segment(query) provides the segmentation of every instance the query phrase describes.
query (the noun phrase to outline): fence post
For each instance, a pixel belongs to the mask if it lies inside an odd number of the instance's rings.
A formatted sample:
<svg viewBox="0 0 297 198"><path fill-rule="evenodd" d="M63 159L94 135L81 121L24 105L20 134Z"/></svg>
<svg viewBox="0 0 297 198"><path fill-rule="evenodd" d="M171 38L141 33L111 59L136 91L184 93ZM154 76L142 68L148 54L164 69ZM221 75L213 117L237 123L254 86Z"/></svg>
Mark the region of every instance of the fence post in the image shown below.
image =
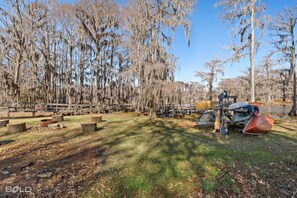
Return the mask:
<svg viewBox="0 0 297 198"><path fill-rule="evenodd" d="M8 108L7 117L10 118L10 110L8 106Z"/></svg>

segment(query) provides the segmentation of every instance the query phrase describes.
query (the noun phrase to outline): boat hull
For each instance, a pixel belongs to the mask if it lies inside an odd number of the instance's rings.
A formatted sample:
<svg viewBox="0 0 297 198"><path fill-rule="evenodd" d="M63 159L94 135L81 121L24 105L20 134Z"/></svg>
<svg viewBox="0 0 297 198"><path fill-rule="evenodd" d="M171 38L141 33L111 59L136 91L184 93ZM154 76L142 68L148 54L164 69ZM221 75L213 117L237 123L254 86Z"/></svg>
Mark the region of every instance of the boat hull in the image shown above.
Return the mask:
<svg viewBox="0 0 297 198"><path fill-rule="evenodd" d="M260 134L264 134L269 132L272 128L274 124L274 120L269 117L264 115L261 115L251 118L243 130L243 133L248 134L253 134L255 135Z"/></svg>

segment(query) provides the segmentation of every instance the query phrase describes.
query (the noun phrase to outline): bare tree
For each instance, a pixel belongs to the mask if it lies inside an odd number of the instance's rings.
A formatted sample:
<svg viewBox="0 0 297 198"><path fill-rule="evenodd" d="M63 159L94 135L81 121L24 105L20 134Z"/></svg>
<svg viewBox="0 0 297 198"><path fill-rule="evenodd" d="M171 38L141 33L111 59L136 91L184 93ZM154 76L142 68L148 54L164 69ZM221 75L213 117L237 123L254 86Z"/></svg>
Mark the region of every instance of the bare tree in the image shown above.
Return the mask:
<svg viewBox="0 0 297 198"><path fill-rule="evenodd" d="M297 22L297 6L294 6L296 7L290 9L286 8L285 8L283 12L279 14L274 17L270 26L273 33L274 39L273 41L274 47L278 50L275 52L280 53L284 60L289 62L290 64L290 77L293 82L293 92L292 101L293 103L291 111L290 110L289 115L295 115L296 117L296 59L295 36L295 30Z"/></svg>
<svg viewBox="0 0 297 198"><path fill-rule="evenodd" d="M94 61L91 62L92 66L91 69L92 75L96 77L95 79L96 87L97 102L103 102L106 98L106 88L108 81L111 81L111 69L114 63L113 59L115 55L114 52L114 40L117 36L116 34L116 30L118 27L117 8L116 4L111 2L107 0L98 0L94 1L88 0L84 0L77 4L76 11L76 16L79 20L80 24L80 28L84 33L85 38L91 39L91 44L90 46L94 55ZM107 56L110 48L111 50L112 56ZM91 86L91 95L93 95L93 84ZM109 57L110 62L107 61L108 57ZM92 83L95 83L91 77Z"/></svg>
<svg viewBox="0 0 297 198"><path fill-rule="evenodd" d="M132 0L120 9L117 3L111 0L79 0L72 4L59 2L54 0L29 1L21 0L5 0L0 9L0 60L0 83L1 101L21 101L70 103L94 103L102 106L117 103L131 103L141 110L153 112L160 107L168 104L187 101L192 102L193 98L184 96L195 96L194 92L200 90L199 86L189 84L183 85L178 82L174 82L174 75L176 63L176 58L169 52L173 39L175 29L179 26L183 27L189 40L190 34L190 23L188 16L192 10L195 1L150 0L148 1Z"/></svg>
<svg viewBox="0 0 297 198"><path fill-rule="evenodd" d="M65 49L66 51L64 55L65 59L64 59L67 66L65 69L66 69L66 94L68 104L72 104L73 93L74 89L73 83L74 57L75 48L77 47L79 38L77 35L77 29L78 24L76 21L75 14L74 16L75 11L75 7L73 5L69 4L65 3L67 4L57 4L55 10L56 8L56 16L58 21L61 26L62 27L58 29L61 37L62 37L61 42L62 45L65 45Z"/></svg>
<svg viewBox="0 0 297 198"><path fill-rule="evenodd" d="M259 66L259 69L262 75L263 75L263 79L261 76L261 80L260 83L263 84L263 88L262 93L266 96L265 100L268 102L270 102L272 99L272 94L271 96L272 88L273 84L274 84L272 76L272 69L276 64L276 62L272 59L270 55L266 55L268 56L264 56L262 61L261 62Z"/></svg>
<svg viewBox="0 0 297 198"><path fill-rule="evenodd" d="M20 76L21 68L24 64L24 59L26 48L26 46L28 43L26 36L26 29L25 25L26 17L26 13L24 12L25 4L23 0L6 0L6 7L1 7L0 12L1 18L0 22L1 30L0 34L2 42L2 44L6 47L5 52L2 57L2 60L6 61L6 66L13 66L10 68L2 68L2 72L4 72L8 78L6 78L7 80L11 79L10 86L11 96L19 102L20 90Z"/></svg>
<svg viewBox="0 0 297 198"><path fill-rule="evenodd" d="M177 26L183 26L189 39L189 31L190 23L187 17L189 13L191 13L194 2L190 0L184 1L158 0L160 1L149 0L147 1L137 0L130 0L124 12L125 24L125 29L127 33L125 48L128 50L131 64L130 73L136 77L138 94L136 101L138 109L149 109L151 116L161 103L166 103L167 97L164 91L170 87L173 87L169 84L174 80L175 57L168 52L172 42L172 37L166 33L165 28L169 28L174 32Z"/></svg>
<svg viewBox="0 0 297 198"><path fill-rule="evenodd" d="M260 3L260 1L254 0L219 0L216 4L216 6L222 6L226 12L223 15L223 20L228 21L237 26L235 27L233 38L239 38L239 44L233 44L230 48L234 53L230 60L233 62L239 61L242 58L248 55L250 60L250 67L251 89L251 101L254 102L255 100L255 73L254 64L255 54L258 48L259 44L256 39L255 34L257 28L263 31L264 27L264 24L261 20L260 16L261 12L265 9L264 4Z"/></svg>
<svg viewBox="0 0 297 198"><path fill-rule="evenodd" d="M198 71L196 74L196 76L200 78L203 81L201 82L206 82L208 87L208 92L209 100L212 101L213 101L213 97L214 83L216 80L219 74L224 75L223 62L217 58L215 58L210 61L205 63L204 66L206 68L210 71L206 72L202 72Z"/></svg>
<svg viewBox="0 0 297 198"><path fill-rule="evenodd" d="M282 101L284 101L285 102L287 98L288 86L288 78L290 78L290 73L289 69L280 69L279 72L279 76L276 76L280 78L277 78L277 81L279 82L279 86L277 87L281 90L282 96Z"/></svg>
<svg viewBox="0 0 297 198"><path fill-rule="evenodd" d="M234 78L225 78L223 79L219 82L219 84L218 89L222 91L222 90L226 90L228 94L233 94L234 96L234 94L238 96L241 95L238 92L239 89L236 89L234 86L236 79ZM240 83L240 81L237 81L236 84L237 87L239 87Z"/></svg>

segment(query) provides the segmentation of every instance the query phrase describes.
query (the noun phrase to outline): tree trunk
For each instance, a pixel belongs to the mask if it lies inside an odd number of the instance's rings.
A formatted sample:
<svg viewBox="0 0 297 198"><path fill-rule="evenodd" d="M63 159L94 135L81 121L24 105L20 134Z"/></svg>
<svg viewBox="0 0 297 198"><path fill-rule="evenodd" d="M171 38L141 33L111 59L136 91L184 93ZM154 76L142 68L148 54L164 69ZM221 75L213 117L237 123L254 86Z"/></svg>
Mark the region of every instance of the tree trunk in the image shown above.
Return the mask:
<svg viewBox="0 0 297 198"><path fill-rule="evenodd" d="M64 120L64 119L63 115L53 115L52 118L53 121L55 121L59 122Z"/></svg>
<svg viewBox="0 0 297 198"><path fill-rule="evenodd" d="M72 88L72 73L73 57L73 47L71 46L69 46L69 63L68 70L67 85L67 98L69 106L69 110L70 108L71 103L72 105L72 96L71 92Z"/></svg>
<svg viewBox="0 0 297 198"><path fill-rule="evenodd" d="M293 102L292 108L289 114L289 115L293 115L296 116L296 60L295 56L296 52L295 51L295 47L294 26L292 26L291 29L292 40L291 51L291 69L293 80L293 89L292 104Z"/></svg>
<svg viewBox="0 0 297 198"><path fill-rule="evenodd" d="M213 86L212 83L210 83L209 88L209 99L212 103L213 97L213 92L212 94L213 90Z"/></svg>
<svg viewBox="0 0 297 198"><path fill-rule="evenodd" d="M91 118L91 122L96 122L94 123L101 122L102 122L102 116L100 115L98 116L92 116Z"/></svg>
<svg viewBox="0 0 297 198"><path fill-rule="evenodd" d="M7 124L7 132L14 133L26 131L26 123L18 123L14 124Z"/></svg>
<svg viewBox="0 0 297 198"><path fill-rule="evenodd" d="M285 82L283 82L282 90L283 94L283 98L282 96L283 99L282 99L285 103L286 99L286 93Z"/></svg>
<svg viewBox="0 0 297 198"><path fill-rule="evenodd" d="M254 68L254 57L255 51L254 53L255 47L255 27L254 29L255 10L254 3L255 5L255 0L251 0L251 19L250 17L251 23L251 44L250 59L250 63L251 71L250 69L251 83L251 102L255 102L255 85Z"/></svg>
<svg viewBox="0 0 297 198"><path fill-rule="evenodd" d="M22 56L21 54L19 54L19 55L16 66L15 70L14 83L16 85L15 89L17 90L14 90L16 98L16 102L19 102L20 93L19 86L20 71ZM22 52L18 52L20 53Z"/></svg>
<svg viewBox="0 0 297 198"><path fill-rule="evenodd" d="M83 133L91 132L95 132L97 127L97 126L96 122L92 122L90 123L81 123L81 129Z"/></svg>
<svg viewBox="0 0 297 198"><path fill-rule="evenodd" d="M296 72L294 67L293 74L293 89L292 104L293 102L292 106L292 110L291 108L289 115L294 116L296 116L297 115L296 110Z"/></svg>

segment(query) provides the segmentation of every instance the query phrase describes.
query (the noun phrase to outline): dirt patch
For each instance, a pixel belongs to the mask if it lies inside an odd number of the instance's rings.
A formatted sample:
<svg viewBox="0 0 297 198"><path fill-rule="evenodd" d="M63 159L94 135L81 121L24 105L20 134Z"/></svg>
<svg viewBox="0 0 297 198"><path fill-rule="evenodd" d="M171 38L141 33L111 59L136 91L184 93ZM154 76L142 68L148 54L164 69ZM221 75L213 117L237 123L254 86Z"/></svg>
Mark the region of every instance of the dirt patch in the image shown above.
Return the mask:
<svg viewBox="0 0 297 198"><path fill-rule="evenodd" d="M18 141L6 144L2 144L0 147L1 151L4 150L0 159L0 192L5 195L5 187L9 187L18 186L22 188L28 187L32 188L32 193L23 193L22 196L25 195L31 197L74 197L86 187L95 180L93 172L96 166L98 159L107 160L104 156L105 152L98 152L99 147L95 147L89 146L90 140L84 142L74 143L68 138L60 137L53 137L51 138L40 141L23 144ZM47 128L33 127L25 133L45 133L52 130ZM19 196L19 193L8 194L8 197ZM97 141L101 141L100 137Z"/></svg>
<svg viewBox="0 0 297 198"><path fill-rule="evenodd" d="M218 184L216 187L215 192L216 196L223 197L227 196L244 197L265 197L268 195L275 195L276 197L282 195L285 197L292 197L297 190L296 187L296 167L289 167L284 165L284 164L280 167L275 164L271 163L268 167L265 167L265 171L261 166L262 171L258 166L248 168L244 168L239 164L235 165L235 163L232 168L225 169L221 175L217 177Z"/></svg>

